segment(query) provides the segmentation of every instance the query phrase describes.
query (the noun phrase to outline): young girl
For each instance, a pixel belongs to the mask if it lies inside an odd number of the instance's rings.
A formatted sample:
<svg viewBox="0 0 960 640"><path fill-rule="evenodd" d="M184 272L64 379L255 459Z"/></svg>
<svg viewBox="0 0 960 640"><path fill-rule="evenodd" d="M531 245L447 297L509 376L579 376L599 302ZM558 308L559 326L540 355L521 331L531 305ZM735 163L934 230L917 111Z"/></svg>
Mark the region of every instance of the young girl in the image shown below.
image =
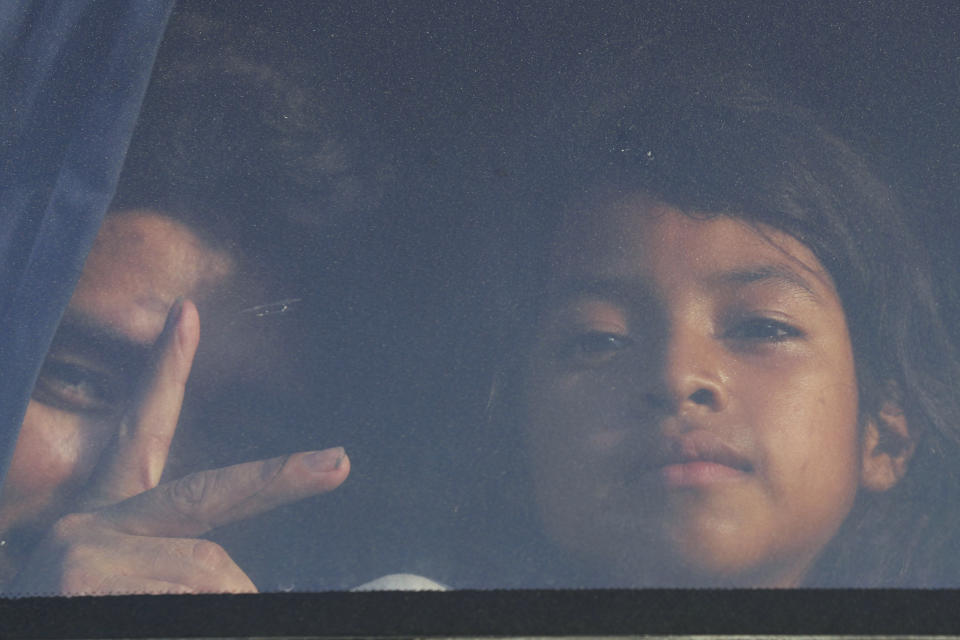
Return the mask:
<svg viewBox="0 0 960 640"><path fill-rule="evenodd" d="M492 423L523 433L527 456L523 463L542 531L560 552L542 572L566 577L547 583L570 587L757 586L956 586L960 581L957 555L960 417L954 386L960 378L955 352L940 315L939 295L925 257L909 231L906 211L860 156L798 108L774 100L744 81L716 76L702 81L643 82L591 103L557 141L566 158L557 176L570 186L562 204L527 223L544 243L526 246L531 297L515 309L492 399Z"/></svg>

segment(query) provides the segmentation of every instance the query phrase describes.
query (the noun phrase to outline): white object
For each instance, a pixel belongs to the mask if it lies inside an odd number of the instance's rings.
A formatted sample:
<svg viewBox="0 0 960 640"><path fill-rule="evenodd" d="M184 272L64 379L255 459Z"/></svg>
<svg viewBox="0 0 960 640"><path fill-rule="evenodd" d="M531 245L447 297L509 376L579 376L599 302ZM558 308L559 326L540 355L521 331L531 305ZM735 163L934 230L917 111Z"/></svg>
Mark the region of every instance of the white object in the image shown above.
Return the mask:
<svg viewBox="0 0 960 640"><path fill-rule="evenodd" d="M447 591L449 587L425 577L419 575L406 573L398 573L386 575L363 584L352 589L351 591Z"/></svg>

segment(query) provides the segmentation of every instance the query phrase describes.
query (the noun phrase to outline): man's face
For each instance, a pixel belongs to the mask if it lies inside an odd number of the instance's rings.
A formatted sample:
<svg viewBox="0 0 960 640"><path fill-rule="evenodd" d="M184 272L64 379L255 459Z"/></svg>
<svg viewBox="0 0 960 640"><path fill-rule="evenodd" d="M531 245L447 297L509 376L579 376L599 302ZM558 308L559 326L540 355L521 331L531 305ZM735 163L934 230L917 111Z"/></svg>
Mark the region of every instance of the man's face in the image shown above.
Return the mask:
<svg viewBox="0 0 960 640"><path fill-rule="evenodd" d="M228 255L207 248L189 228L152 211L133 211L109 216L101 229L41 371L21 429L15 453L0 495L0 531L9 538L35 534L65 512L71 497L81 488L116 429L122 412L149 358L151 347L163 328L167 312L178 297L203 298L228 279L235 267Z"/></svg>
<svg viewBox="0 0 960 640"><path fill-rule="evenodd" d="M603 209L565 230L555 258L550 302L540 318L539 335L527 368L528 435L538 504L547 530L562 545L602 567L610 586L795 585L846 517L858 490L860 467L857 382L845 314L829 274L809 250L795 239L771 229L759 231L730 216L696 219L636 196Z"/></svg>

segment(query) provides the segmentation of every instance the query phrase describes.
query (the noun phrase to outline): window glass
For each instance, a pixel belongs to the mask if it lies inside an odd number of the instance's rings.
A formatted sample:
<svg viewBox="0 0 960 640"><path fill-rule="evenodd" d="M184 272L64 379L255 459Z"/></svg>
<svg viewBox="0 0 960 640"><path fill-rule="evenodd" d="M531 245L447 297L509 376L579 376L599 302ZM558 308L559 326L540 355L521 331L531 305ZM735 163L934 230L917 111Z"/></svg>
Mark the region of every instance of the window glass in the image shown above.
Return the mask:
<svg viewBox="0 0 960 640"><path fill-rule="evenodd" d="M0 587L6 595L395 589L826 586L955 587L960 411L953 388L960 376L955 348L958 134L955 114L957 42L938 9L882 2L823 8L732 5L691 9L671 4L271 3L249 2L179 4L172 12L112 200L35 384L0 499Z"/></svg>

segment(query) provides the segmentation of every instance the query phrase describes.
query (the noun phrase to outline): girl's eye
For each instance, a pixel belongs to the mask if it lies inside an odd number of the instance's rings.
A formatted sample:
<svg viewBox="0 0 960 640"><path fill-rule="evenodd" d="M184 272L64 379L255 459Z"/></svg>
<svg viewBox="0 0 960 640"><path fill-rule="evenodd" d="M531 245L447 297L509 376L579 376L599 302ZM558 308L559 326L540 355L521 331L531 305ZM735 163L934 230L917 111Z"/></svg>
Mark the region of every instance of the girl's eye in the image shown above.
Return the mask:
<svg viewBox="0 0 960 640"><path fill-rule="evenodd" d="M33 394L36 400L69 411L80 413L107 413L116 408L122 395L118 382L110 375L76 363L48 359L44 364L38 377Z"/></svg>
<svg viewBox="0 0 960 640"><path fill-rule="evenodd" d="M726 337L738 340L745 340L769 342L779 342L802 336L802 332L797 328L783 322L767 318L753 318L738 323L726 333Z"/></svg>
<svg viewBox="0 0 960 640"><path fill-rule="evenodd" d="M633 339L620 334L605 332L591 331L574 336L563 344L560 353L561 357L579 364L590 365L600 364L609 360L633 345Z"/></svg>

